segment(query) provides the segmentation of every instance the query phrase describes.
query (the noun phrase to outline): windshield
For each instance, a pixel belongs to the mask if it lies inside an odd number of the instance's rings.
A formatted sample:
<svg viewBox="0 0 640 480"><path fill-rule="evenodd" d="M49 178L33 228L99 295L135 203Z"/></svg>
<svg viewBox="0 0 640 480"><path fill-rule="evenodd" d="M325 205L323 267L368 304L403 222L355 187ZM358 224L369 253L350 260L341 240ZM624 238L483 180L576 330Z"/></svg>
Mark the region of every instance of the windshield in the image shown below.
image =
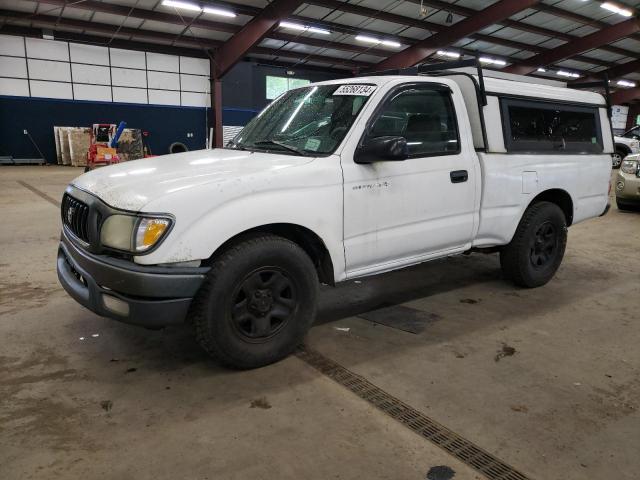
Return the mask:
<svg viewBox="0 0 640 480"><path fill-rule="evenodd" d="M335 84L301 88L289 91L278 98L249 123L228 145L231 148L277 152L313 156L319 154L330 154L335 150L343 139L376 86L360 84L353 85Z"/></svg>
<svg viewBox="0 0 640 480"><path fill-rule="evenodd" d="M637 139L640 135L640 127L634 127L628 131L623 134L623 137Z"/></svg>

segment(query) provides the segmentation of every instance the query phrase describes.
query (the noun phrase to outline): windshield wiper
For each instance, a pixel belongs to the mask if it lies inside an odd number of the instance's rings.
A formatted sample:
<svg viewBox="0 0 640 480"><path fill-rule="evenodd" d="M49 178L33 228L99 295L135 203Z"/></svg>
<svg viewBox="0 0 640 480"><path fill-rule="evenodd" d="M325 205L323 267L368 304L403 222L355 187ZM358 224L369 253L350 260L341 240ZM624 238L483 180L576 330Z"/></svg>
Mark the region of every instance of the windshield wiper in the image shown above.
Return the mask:
<svg viewBox="0 0 640 480"><path fill-rule="evenodd" d="M227 145L231 145L234 149L242 150L246 150L246 148L239 143L232 139L228 141Z"/></svg>
<svg viewBox="0 0 640 480"><path fill-rule="evenodd" d="M308 155L305 151L278 141L272 140L261 140L253 143L253 146L268 145L275 145L303 156L307 156Z"/></svg>

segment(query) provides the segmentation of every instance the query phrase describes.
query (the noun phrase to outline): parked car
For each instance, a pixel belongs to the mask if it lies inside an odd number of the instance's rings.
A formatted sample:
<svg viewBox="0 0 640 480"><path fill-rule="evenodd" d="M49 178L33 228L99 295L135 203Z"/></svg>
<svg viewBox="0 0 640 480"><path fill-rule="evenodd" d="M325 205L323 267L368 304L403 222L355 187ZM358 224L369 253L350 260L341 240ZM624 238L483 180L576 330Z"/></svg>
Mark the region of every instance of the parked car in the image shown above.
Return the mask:
<svg viewBox="0 0 640 480"><path fill-rule="evenodd" d="M447 74L361 77L316 83L286 92L262 111L235 138L228 148L188 152L115 165L79 176L67 187L61 209L63 228L57 263L59 281L75 300L100 315L151 328L187 322L194 326L197 340L205 350L226 365L250 369L276 361L294 351L315 319L319 282L330 285L457 254L472 252L499 252L503 275L520 287L538 287L551 281L564 256L568 226L606 213L613 143L605 99L599 94L533 82L527 77L492 78L461 72Z"/></svg>
<svg viewBox="0 0 640 480"><path fill-rule="evenodd" d="M613 168L619 168L622 162L627 155L640 153L640 126L636 126L626 132L621 136L614 136L615 147L615 151L612 157L612 164Z"/></svg>
<svg viewBox="0 0 640 480"><path fill-rule="evenodd" d="M640 210L640 155L636 154L627 156L622 163L617 175L615 186L616 202L618 209L623 210Z"/></svg>

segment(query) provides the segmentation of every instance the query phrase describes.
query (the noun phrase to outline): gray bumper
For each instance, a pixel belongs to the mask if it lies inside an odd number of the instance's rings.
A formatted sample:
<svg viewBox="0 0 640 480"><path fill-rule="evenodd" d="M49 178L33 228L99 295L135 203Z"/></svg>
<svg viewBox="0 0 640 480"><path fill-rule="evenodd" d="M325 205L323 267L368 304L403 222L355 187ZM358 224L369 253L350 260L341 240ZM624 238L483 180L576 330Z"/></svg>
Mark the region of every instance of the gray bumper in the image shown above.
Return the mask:
<svg viewBox="0 0 640 480"><path fill-rule="evenodd" d="M91 254L79 247L63 232L57 256L57 273L60 282L69 295L82 305L99 315L150 328L159 328L169 325L183 323L192 300L205 278L208 268L171 268L140 266L130 262L105 256Z"/></svg>

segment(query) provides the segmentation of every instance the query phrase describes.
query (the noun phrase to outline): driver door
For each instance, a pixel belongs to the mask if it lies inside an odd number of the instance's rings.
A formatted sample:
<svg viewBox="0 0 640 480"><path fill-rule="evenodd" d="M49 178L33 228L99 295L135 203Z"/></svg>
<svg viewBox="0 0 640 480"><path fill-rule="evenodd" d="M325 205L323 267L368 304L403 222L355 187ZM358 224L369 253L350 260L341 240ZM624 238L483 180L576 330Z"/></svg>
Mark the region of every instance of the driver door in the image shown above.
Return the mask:
<svg viewBox="0 0 640 480"><path fill-rule="evenodd" d="M468 122L458 121L456 110L466 116L466 111L461 97L454 99L448 86L434 83L413 83L397 87L387 94L382 104L369 120L360 144L371 138L383 136L400 136L406 139L410 157L401 161L376 161L366 164L356 164L352 158L342 158L344 181L344 241L347 276L352 277L389 270L418 262L431 256L462 251L470 247L475 218L477 158L470 139L470 128Z"/></svg>

